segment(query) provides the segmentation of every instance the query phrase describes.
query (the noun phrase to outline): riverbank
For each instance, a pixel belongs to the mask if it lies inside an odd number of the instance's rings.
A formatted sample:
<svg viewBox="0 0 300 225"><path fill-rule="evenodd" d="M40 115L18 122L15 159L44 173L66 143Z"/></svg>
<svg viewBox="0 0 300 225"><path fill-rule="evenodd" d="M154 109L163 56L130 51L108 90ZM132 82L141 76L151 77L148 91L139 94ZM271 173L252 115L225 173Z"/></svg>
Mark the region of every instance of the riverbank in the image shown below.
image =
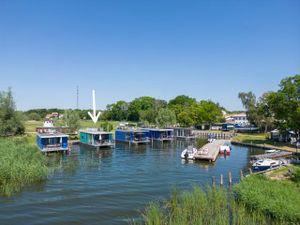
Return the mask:
<svg viewBox="0 0 300 225"><path fill-rule="evenodd" d="M285 143L279 142L275 142L271 140L267 139L266 135L264 134L239 134L235 136L234 136L231 141L232 144L241 145L250 147L254 147L266 149L275 149L284 151L288 151L295 152L297 151L296 147L292 147L288 145Z"/></svg>
<svg viewBox="0 0 300 225"><path fill-rule="evenodd" d="M0 141L0 195L9 196L16 192L18 192L27 185L33 183L42 181L46 179L48 174L48 169L46 165L46 160L44 155L42 155L36 146L30 143L30 140L24 137L20 138L1 138Z"/></svg>
<svg viewBox="0 0 300 225"><path fill-rule="evenodd" d="M157 203L150 203L143 214L144 223L148 225L174 224L178 225L193 224L222 224L226 225L245 224L251 225L262 224L284 225L291 224L299 224L300 218L300 178L299 180L300 167L293 166L281 169L280 175L288 171L293 171L291 176L283 180L273 179L270 178L271 174L279 174L279 171L273 171L266 175L251 175L246 177L238 184L234 186L232 192L220 187L215 188L209 187L205 189L198 187L194 187L193 190L184 192L180 195L178 191L173 191L169 200Z"/></svg>

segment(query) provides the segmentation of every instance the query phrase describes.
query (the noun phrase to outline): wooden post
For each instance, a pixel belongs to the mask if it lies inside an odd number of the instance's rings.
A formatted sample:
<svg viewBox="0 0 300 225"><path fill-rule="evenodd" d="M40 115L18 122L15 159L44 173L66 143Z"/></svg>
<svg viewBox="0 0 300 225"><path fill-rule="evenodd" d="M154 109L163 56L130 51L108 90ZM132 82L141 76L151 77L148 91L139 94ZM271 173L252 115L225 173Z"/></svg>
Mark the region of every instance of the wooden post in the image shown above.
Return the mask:
<svg viewBox="0 0 300 225"><path fill-rule="evenodd" d="M249 170L249 174L252 174L252 169L251 168L247 169Z"/></svg>
<svg viewBox="0 0 300 225"><path fill-rule="evenodd" d="M216 183L216 179L214 175L212 178L212 186L215 187Z"/></svg>
<svg viewBox="0 0 300 225"><path fill-rule="evenodd" d="M220 186L223 186L223 174L221 174L220 177Z"/></svg>
<svg viewBox="0 0 300 225"><path fill-rule="evenodd" d="M230 170L228 173L228 181L230 187L232 184L232 174Z"/></svg>
<svg viewBox="0 0 300 225"><path fill-rule="evenodd" d="M240 179L242 180L244 176L243 173L242 169L241 171L240 169Z"/></svg>

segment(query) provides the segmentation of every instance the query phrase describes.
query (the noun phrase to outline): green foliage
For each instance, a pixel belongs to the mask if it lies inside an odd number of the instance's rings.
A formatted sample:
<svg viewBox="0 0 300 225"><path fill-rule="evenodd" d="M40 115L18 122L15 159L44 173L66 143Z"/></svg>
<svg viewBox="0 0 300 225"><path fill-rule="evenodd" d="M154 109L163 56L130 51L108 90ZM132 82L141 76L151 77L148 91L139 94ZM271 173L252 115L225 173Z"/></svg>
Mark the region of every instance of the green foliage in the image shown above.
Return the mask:
<svg viewBox="0 0 300 225"><path fill-rule="evenodd" d="M168 127L172 126L176 124L176 117L175 113L171 110L167 108L163 108L158 111L158 114L156 118L156 122L157 126L162 127Z"/></svg>
<svg viewBox="0 0 300 225"><path fill-rule="evenodd" d="M300 169L298 169L295 171L294 172L292 176L291 179L293 182L300 183Z"/></svg>
<svg viewBox="0 0 300 225"><path fill-rule="evenodd" d="M120 121L127 120L128 114L129 103L128 103L124 101L117 101L116 103L108 105L107 108L107 114L105 119L113 120L118 121Z"/></svg>
<svg viewBox="0 0 300 225"><path fill-rule="evenodd" d="M47 177L48 170L46 166L45 156L42 155L35 145L29 144L25 138L13 140L11 139L0 139L0 194L2 195L9 196L15 192L20 191L24 186L34 182L44 181Z"/></svg>
<svg viewBox="0 0 300 225"><path fill-rule="evenodd" d="M105 131L107 132L111 132L114 128L113 124L107 121L103 121L105 122L101 123L100 127Z"/></svg>
<svg viewBox="0 0 300 225"><path fill-rule="evenodd" d="M173 191L169 200L162 204L152 203L148 206L143 214L144 224L151 225L164 225L168 224L173 225L210 225L214 224L219 225L254 225L261 224L259 225L292 224L287 221L282 220L284 219L275 220L259 211L254 211L248 210L244 204L236 202L233 195L222 188L207 188L205 191L195 185L192 191L187 191L180 195L179 195L178 190Z"/></svg>
<svg viewBox="0 0 300 225"><path fill-rule="evenodd" d="M288 129L295 131L300 136L300 75L294 75L296 76L286 78L281 81L280 85L280 89L276 92L270 92L267 97L267 101L269 105L271 112L273 113L276 120L276 124L280 130L285 131Z"/></svg>
<svg viewBox="0 0 300 225"><path fill-rule="evenodd" d="M154 107L154 105L155 99L151 97L147 96L143 96L135 99L130 103L128 110L128 120L137 122L140 120L140 116L139 112L144 110L148 110Z"/></svg>
<svg viewBox="0 0 300 225"><path fill-rule="evenodd" d="M187 108L188 108L194 104L196 103L196 99L190 97L185 95L180 95L176 97L175 98L170 100L168 104L168 107L175 112L175 113L178 118L178 115L182 112Z"/></svg>
<svg viewBox="0 0 300 225"><path fill-rule="evenodd" d="M201 138L197 138L196 141L195 145L197 149L199 149L203 147L204 145L208 143L208 140L206 139Z"/></svg>
<svg viewBox="0 0 300 225"><path fill-rule="evenodd" d="M234 190L236 194L238 201L246 206L249 210L254 211L258 211L275 219L279 221L295 222L296 223L300 221L300 187L291 182L287 181L280 181L270 180L265 177L261 175L253 175L246 178L240 183L235 186Z"/></svg>
<svg viewBox="0 0 300 225"><path fill-rule="evenodd" d="M78 130L80 127L80 118L78 112L74 110L65 110L64 113L63 121L68 128L69 128L70 132L74 132Z"/></svg>
<svg viewBox="0 0 300 225"><path fill-rule="evenodd" d="M42 119L40 115L39 114L35 112L32 112L27 115L27 116L29 120L41 121L40 120Z"/></svg>
<svg viewBox="0 0 300 225"><path fill-rule="evenodd" d="M4 92L0 92L0 136L4 136L19 135L24 133L25 129L23 122L22 122L20 114L16 111L16 108L11 89L9 88L7 92L3 91Z"/></svg>

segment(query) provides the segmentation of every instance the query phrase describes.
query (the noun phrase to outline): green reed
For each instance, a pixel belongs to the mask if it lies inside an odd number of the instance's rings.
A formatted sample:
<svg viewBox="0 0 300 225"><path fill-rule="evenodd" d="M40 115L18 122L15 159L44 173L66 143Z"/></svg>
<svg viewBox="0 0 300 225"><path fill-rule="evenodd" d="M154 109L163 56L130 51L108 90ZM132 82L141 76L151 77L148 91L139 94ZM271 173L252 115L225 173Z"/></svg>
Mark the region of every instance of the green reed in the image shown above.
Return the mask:
<svg viewBox="0 0 300 225"><path fill-rule="evenodd" d="M0 195L9 196L16 192L21 191L23 187L31 183L42 181L47 178L48 170L46 165L46 161L45 157L41 153L35 145L29 143L27 139L21 138L15 139L5 138L1 138L0 141Z"/></svg>

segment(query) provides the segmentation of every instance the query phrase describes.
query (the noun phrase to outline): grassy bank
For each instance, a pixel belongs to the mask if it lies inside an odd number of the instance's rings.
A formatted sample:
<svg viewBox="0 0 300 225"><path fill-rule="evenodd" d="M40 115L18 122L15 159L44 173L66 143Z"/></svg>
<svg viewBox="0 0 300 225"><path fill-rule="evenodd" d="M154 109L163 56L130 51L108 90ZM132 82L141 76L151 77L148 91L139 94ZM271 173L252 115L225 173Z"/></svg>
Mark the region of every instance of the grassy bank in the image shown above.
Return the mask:
<svg viewBox="0 0 300 225"><path fill-rule="evenodd" d="M294 147L289 146L287 143L277 142L272 141L267 138L266 134L238 134L231 140L238 142L244 143L253 144L260 146L267 147L271 149L274 148L280 148L289 151L296 151L296 148Z"/></svg>
<svg viewBox="0 0 300 225"><path fill-rule="evenodd" d="M199 225L203 224L208 225L212 224L225 225L238 225L245 224L250 225L263 224L269 225L299 224L300 218L300 187L299 180L286 180L280 181L271 180L262 175L251 175L235 186L232 192L228 192L225 188L208 188L204 190L198 187L194 187L193 191L185 192L179 195L178 191L173 191L169 201L157 203L151 203L146 209L143 214L145 224L150 225L163 225L167 224L178 225L185 225L192 224Z"/></svg>
<svg viewBox="0 0 300 225"><path fill-rule="evenodd" d="M31 183L38 182L46 179L47 177L48 170L46 166L46 160L44 156L40 153L36 146L30 144L26 138L16 138L14 139L0 139L0 195L10 196L12 194L21 190L25 186Z"/></svg>

